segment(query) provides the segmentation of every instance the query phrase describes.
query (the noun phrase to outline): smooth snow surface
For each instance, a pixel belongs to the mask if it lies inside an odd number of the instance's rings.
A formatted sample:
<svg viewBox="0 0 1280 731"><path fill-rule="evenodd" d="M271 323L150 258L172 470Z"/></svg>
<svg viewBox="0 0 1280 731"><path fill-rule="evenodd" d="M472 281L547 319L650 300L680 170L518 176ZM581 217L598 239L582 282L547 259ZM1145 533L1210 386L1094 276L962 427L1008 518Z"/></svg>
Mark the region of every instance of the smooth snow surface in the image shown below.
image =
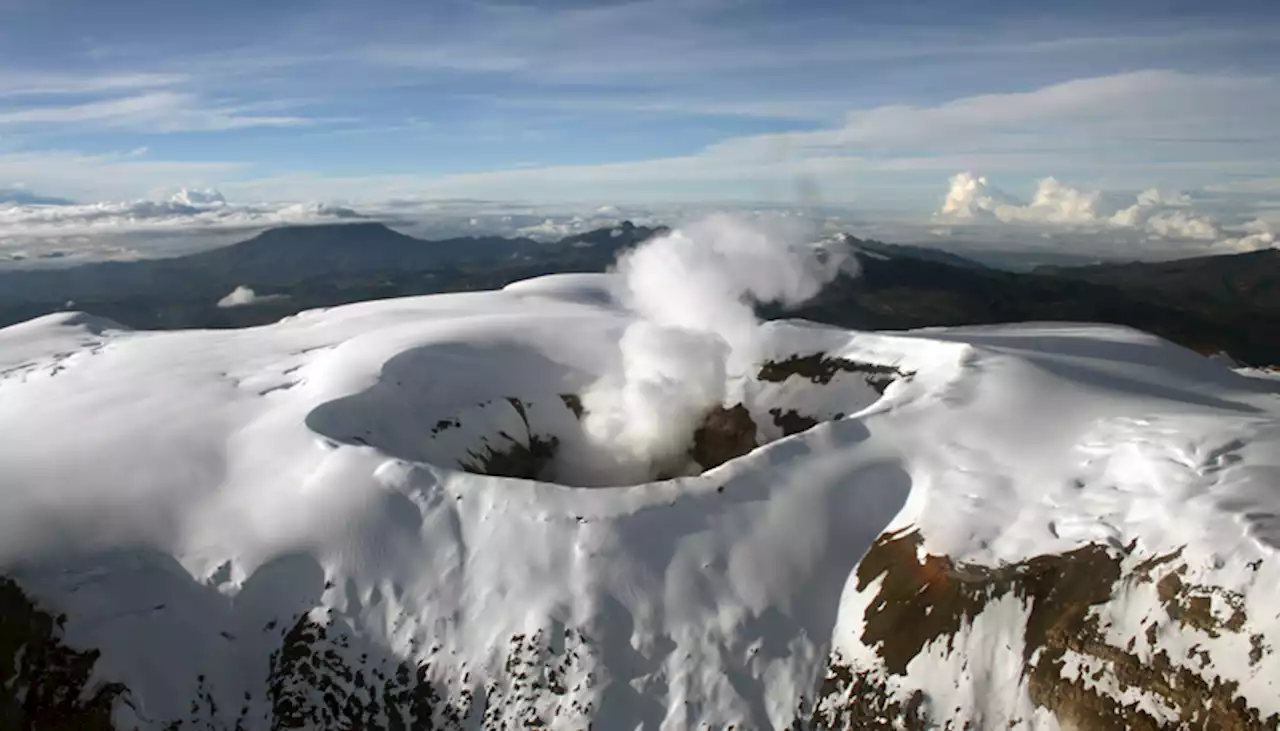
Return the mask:
<svg viewBox="0 0 1280 731"><path fill-rule="evenodd" d="M1098 542L1160 552L1182 547L1193 578L1241 592L1255 630L1279 638L1280 572L1273 562L1252 573L1242 567L1280 547L1280 402L1275 381L1247 377L1148 335L1117 327L1044 325L932 330L895 335L848 332L799 322L770 322L759 335L757 361L820 353L916 372L878 396L854 373L840 373L822 389L795 377L781 383L738 384L767 445L699 476L621 487L581 488L466 473L449 461L477 435L519 426L502 400L528 402L528 429L572 432L557 395L580 393L618 365L620 339L634 320L614 302L620 285L608 275L574 275L523 282L501 291L379 301L303 313L267 327L220 331L134 332L86 314L58 314L0 330L0 567L43 605L67 614L67 643L102 650L95 675L128 685L132 701L115 709L121 728L158 729L185 715L198 687L218 700L218 721L232 727L247 692L247 728L264 728L267 658L281 638L262 629L307 611L345 629L354 646L430 663L442 682L480 686L501 676L512 636L574 627L590 640L576 684L551 714L546 698L511 697L556 728L757 728L786 727L820 682L832 645L855 640L863 613L848 580L864 551L886 527L916 525L928 552L991 566ZM957 703L989 722L1056 725L1017 692L982 695L957 691L955 657L931 647L900 682ZM1247 641L1224 635L1219 672L1266 713L1280 711L1275 655L1250 665ZM956 642L982 642L1025 611L1012 596L990 606ZM784 439L757 405L782 403L832 421ZM982 677L1002 691L1018 677L996 654ZM1157 599L1133 593L1134 617ZM1108 631L1125 634L1121 613Z"/></svg>

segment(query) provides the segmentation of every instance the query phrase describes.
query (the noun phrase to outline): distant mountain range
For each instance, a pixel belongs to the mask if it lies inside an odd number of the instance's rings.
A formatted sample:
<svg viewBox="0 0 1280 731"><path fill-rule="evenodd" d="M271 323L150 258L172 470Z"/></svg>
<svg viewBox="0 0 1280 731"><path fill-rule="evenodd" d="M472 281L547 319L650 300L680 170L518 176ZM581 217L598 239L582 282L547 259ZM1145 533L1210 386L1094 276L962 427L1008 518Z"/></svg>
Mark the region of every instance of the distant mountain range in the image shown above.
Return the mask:
<svg viewBox="0 0 1280 731"><path fill-rule="evenodd" d="M583 260L606 265L619 249L651 235L654 230L624 223L618 227L575 236L550 244L526 238L470 237L428 241L401 234L380 223L361 222L276 228L234 245L172 258L92 263L70 268L0 272L0 301L45 299L51 301L107 297L186 294L207 289L211 295L240 284L255 287L292 287L315 277L360 275L378 272L422 271L481 265L490 266L534 259Z"/></svg>
<svg viewBox="0 0 1280 731"><path fill-rule="evenodd" d="M370 299L500 287L510 282L555 272L590 272L605 270L621 252L664 230L625 223L547 243L525 238L469 237L427 241L401 234L379 223L361 222L272 229L235 245L176 258L88 264L64 269L0 271L0 327L64 309L84 310L138 328L233 327L264 324L302 310ZM766 317L799 317L860 329L894 329L1039 320L1104 322L1134 326L1206 353L1224 351L1250 364L1280 364L1280 250L1153 263L1107 264L1075 267L1045 266L1021 274L998 269L937 249L847 238L863 266L859 279L837 281L810 304L790 313L767 309ZM218 307L218 302L239 287L251 288L259 297L239 307Z"/></svg>
<svg viewBox="0 0 1280 731"><path fill-rule="evenodd" d="M0 204L33 205L72 205L74 201L64 198L39 195L22 188L0 188Z"/></svg>
<svg viewBox="0 0 1280 731"><path fill-rule="evenodd" d="M858 249L863 272L859 279L839 281L790 316L863 329L903 329L933 326L1040 321L1102 322L1126 325L1150 332L1206 354L1223 351L1248 364L1280 364L1280 250L1152 263L1139 262L1071 267L1041 267L1026 274L993 269L953 256L922 255L919 249L886 245L867 246L863 241Z"/></svg>
<svg viewBox="0 0 1280 731"><path fill-rule="evenodd" d="M369 299L498 287L515 280L561 271L600 272L616 259L617 253L664 229L635 226L629 222L547 243L526 238L468 237L429 241L401 234L379 223L360 222L276 228L230 246L172 258L86 264L69 268L0 271L0 327L68 308L88 311L139 328L234 327L267 323L301 310ZM264 297L251 306L228 308L216 304L237 287L248 287Z"/></svg>

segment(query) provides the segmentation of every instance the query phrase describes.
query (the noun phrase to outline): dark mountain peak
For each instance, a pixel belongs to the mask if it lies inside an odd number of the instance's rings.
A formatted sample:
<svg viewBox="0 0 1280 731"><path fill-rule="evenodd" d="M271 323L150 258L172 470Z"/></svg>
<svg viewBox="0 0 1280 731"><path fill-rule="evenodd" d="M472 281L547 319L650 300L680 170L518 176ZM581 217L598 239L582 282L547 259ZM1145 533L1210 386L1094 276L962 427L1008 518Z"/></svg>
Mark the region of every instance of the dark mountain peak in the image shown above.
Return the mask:
<svg viewBox="0 0 1280 731"><path fill-rule="evenodd" d="M539 246L540 242L527 237L510 238L496 234L488 235L473 235L475 234L433 241L423 241L430 245L492 245L497 244L518 247Z"/></svg>
<svg viewBox="0 0 1280 731"><path fill-rule="evenodd" d="M6 204L29 205L71 205L76 202L66 198L41 195L22 188L0 188L0 203Z"/></svg>
<svg viewBox="0 0 1280 731"><path fill-rule="evenodd" d="M258 265L266 261L282 263L287 259L310 257L321 257L336 253L366 252L375 257L379 251L402 249L418 241L376 222L354 222L283 226L266 230L246 240L221 248L200 252L168 261L181 265L212 266L235 266Z"/></svg>
<svg viewBox="0 0 1280 731"><path fill-rule="evenodd" d="M454 266L463 262L500 257L528 245L525 241L496 238L473 238L442 241L427 241L398 232L379 222L363 221L282 227L268 230L250 239L230 246L185 257L180 264L217 271L222 276L244 284L288 284L312 277L336 273L353 274L427 269Z"/></svg>
<svg viewBox="0 0 1280 731"><path fill-rule="evenodd" d="M1218 295L1246 295L1274 300L1280 297L1280 249L1267 249L1257 251L1206 256L1158 262L1138 262L1106 263L1075 267L1045 267L1035 270L1039 274L1128 287L1167 289Z"/></svg>
<svg viewBox="0 0 1280 731"><path fill-rule="evenodd" d="M327 230L356 231L382 231L393 232L390 228L383 223L378 221L363 220L359 221L325 222L313 223L292 224L275 227L264 231L261 235L278 235L293 232L311 232Z"/></svg>
<svg viewBox="0 0 1280 731"><path fill-rule="evenodd" d="M1280 266L1280 249L1268 248L1249 252L1223 253L1159 261L1130 260L1126 261L1104 261L1081 265L1044 265L1036 268L1034 273L1081 277L1097 274L1129 272L1182 272L1241 269L1257 266Z"/></svg>
<svg viewBox="0 0 1280 731"><path fill-rule="evenodd" d="M372 241L393 241L401 243L415 242L419 240L393 230L381 222L371 221L340 222L282 226L264 231L254 237L228 248L252 245L301 242L313 245L320 245L336 243L358 243Z"/></svg>
<svg viewBox="0 0 1280 731"><path fill-rule="evenodd" d="M939 249L921 246L897 244L890 244L870 239L860 239L849 234L842 233L838 235L844 243L850 246L863 264L870 260L903 259L929 262L970 269L988 269L985 265L967 258Z"/></svg>
<svg viewBox="0 0 1280 731"><path fill-rule="evenodd" d="M663 226L655 227L638 226L629 221L624 221L615 226L597 229L563 238L556 246L563 247L599 246L610 251L617 251L634 246L654 236L661 235L668 232L668 228Z"/></svg>
<svg viewBox="0 0 1280 731"><path fill-rule="evenodd" d="M1219 254L1147 264L1153 268L1164 271L1180 271L1192 269L1201 269L1254 271L1254 267L1280 267L1280 249L1267 248L1259 250L1226 254Z"/></svg>

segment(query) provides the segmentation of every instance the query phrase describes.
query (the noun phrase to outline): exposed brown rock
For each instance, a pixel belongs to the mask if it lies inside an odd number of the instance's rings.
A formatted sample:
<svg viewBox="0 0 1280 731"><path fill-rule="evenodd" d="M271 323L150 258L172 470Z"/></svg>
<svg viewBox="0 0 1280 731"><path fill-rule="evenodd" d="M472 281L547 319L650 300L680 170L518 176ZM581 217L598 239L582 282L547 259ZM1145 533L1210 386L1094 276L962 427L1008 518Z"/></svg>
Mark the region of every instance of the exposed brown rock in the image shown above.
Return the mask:
<svg viewBox="0 0 1280 731"><path fill-rule="evenodd" d="M1062 554L1037 556L1016 564L994 568L957 565L944 556L917 557L922 540L918 532L906 529L880 536L857 569L858 589L864 591L879 579L878 595L867 604L862 642L879 653L885 674L904 674L908 664L931 642L951 642L956 632L984 610L988 602L1012 594L1028 605L1028 617L1024 629L1024 675L1032 702L1052 712L1065 725L1086 731L1113 729L1280 729L1280 716L1264 717L1239 694L1236 682L1222 682L1202 660L1197 667L1175 665L1163 650L1143 659L1133 651L1133 641L1123 648L1106 643L1091 608L1108 603L1129 584L1151 582L1158 569L1168 572L1156 584L1167 618L1209 632L1240 632L1248 622L1238 596L1217 588L1189 584L1182 579L1187 566L1172 567L1181 552L1145 559L1125 576L1121 566L1135 546L1121 550L1094 544ZM884 685L870 669L846 667L835 653L814 723L815 728L878 728L850 722L846 705L858 701L888 708ZM1178 715L1176 722L1161 722L1132 703L1126 705L1091 688L1096 677L1064 677L1068 651L1094 659L1119 686L1151 696ZM949 717L947 709L930 710L927 698L917 704L914 718L897 709L899 727L922 722L954 728L967 727L974 719ZM1219 594L1233 610L1226 619L1212 616L1208 596ZM1263 638L1257 635L1251 659L1261 660ZM1148 641L1154 641L1158 618L1147 627Z"/></svg>
<svg viewBox="0 0 1280 731"><path fill-rule="evenodd" d="M866 363L862 363L839 357L828 357L823 353L815 353L807 356L794 356L781 361L768 361L763 364L757 376L758 380L769 382L783 382L793 375L805 378L816 384L823 385L828 384L838 372L864 373L865 382L879 393L883 394L890 383L899 379L913 376L915 372L903 371L895 367Z"/></svg>
<svg viewBox="0 0 1280 731"><path fill-rule="evenodd" d="M925 695L919 692L914 693L904 702L893 697L884 679L869 671L855 670L841 660L839 654L835 653L819 691L820 702L811 717L809 727L813 729L852 729L872 731L923 731L934 727L925 708Z"/></svg>
<svg viewBox="0 0 1280 731"><path fill-rule="evenodd" d="M748 453L758 446L756 439L756 426L747 409L740 403L728 409L719 407L711 411L694 434L694 443L690 456L705 470L709 470L730 460Z"/></svg>
<svg viewBox="0 0 1280 731"><path fill-rule="evenodd" d="M1191 626L1203 631L1212 637L1218 637L1223 630L1238 633L1243 627L1247 618L1243 606L1243 596L1217 587L1206 587L1198 585L1189 585L1183 582L1178 572L1170 572L1158 582L1157 589L1160 600L1169 616L1184 626ZM1215 616L1212 611L1212 599L1214 595L1219 596L1233 612L1225 619Z"/></svg>

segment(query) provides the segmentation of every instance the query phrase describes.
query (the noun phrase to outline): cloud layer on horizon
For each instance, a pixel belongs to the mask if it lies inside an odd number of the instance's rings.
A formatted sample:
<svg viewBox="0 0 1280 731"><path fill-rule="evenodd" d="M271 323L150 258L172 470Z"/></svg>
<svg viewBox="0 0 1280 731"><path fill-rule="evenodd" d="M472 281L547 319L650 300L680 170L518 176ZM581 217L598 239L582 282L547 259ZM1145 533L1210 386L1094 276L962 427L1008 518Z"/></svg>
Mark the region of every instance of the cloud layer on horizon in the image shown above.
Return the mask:
<svg viewBox="0 0 1280 731"><path fill-rule="evenodd" d="M1253 250L1277 245L1280 208L1235 211L1232 216L1205 213L1197 196L1151 189L1135 193L1094 190L1062 183L1055 178L1042 178L1025 201L971 172L953 175L935 215L922 220L868 216L851 207L665 205L534 205L467 199L406 198L343 204L299 203L241 203L228 200L215 189L183 190L156 200L63 204L0 204L0 266L64 265L90 261L174 256L232 243L271 227L366 220L379 221L411 235L434 240L463 236L496 235L550 240L631 221L639 225L679 225L725 210L745 219L788 220L817 236L839 232L896 243L923 243L973 255L993 251L1108 258L1167 258Z"/></svg>
<svg viewBox="0 0 1280 731"><path fill-rule="evenodd" d="M964 172L951 176L948 190L941 207L934 215L935 222L954 225L1009 224L1037 227L1051 227L1093 234L1104 234L1109 230L1139 231L1151 240L1194 241L1220 253L1230 251L1251 251L1278 246L1277 238L1269 223L1257 218L1229 224L1212 215L1197 211L1193 197L1183 192L1168 193L1151 187L1126 200L1122 196L1068 186L1053 177L1039 179L1031 200L1024 202L992 185L986 177Z"/></svg>
<svg viewBox="0 0 1280 731"><path fill-rule="evenodd" d="M745 221L786 220L817 235L856 229L860 222L852 211L831 207L777 206L719 206L675 204L657 206L545 204L537 205L469 199L402 198L338 204L316 203L243 203L228 199L217 189L185 189L156 200L52 204L0 204L0 265L67 264L108 259L115 260L180 255L241 240L270 227L376 220L413 236L434 240L471 236L506 236L551 241L629 221L637 225L678 225L700 219L712 213L730 211Z"/></svg>
<svg viewBox="0 0 1280 731"><path fill-rule="evenodd" d="M215 189L184 189L159 200L147 199L85 203L55 200L29 194L18 201L36 200L41 202L0 202L0 264L77 263L85 261L176 255L195 249L224 244L257 230L276 226L334 222L364 218L349 208L324 203L250 204L231 204Z"/></svg>
<svg viewBox="0 0 1280 731"><path fill-rule="evenodd" d="M22 203L0 204L0 237L89 235L102 232L171 231L196 231L206 229L238 229L362 218L360 214L348 208L324 203L254 204L230 205L217 190L183 190L164 200L107 201L92 203Z"/></svg>

